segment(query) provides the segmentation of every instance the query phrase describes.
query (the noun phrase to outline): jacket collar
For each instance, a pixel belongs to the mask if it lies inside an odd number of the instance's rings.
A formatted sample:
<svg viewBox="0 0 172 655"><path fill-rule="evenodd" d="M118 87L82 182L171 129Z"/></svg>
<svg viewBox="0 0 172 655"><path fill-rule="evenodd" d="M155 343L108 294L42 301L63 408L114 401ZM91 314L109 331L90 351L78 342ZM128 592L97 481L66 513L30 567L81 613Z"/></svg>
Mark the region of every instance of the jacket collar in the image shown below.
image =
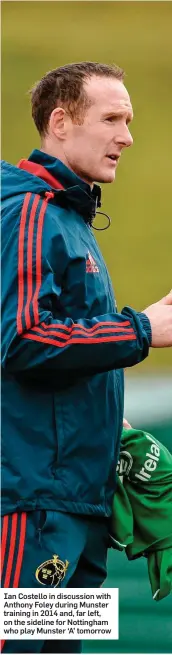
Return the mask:
<svg viewBox="0 0 172 655"><path fill-rule="evenodd" d="M59 160L35 148L27 160L21 160L19 167L24 168L35 175L37 175L49 183L52 189L62 188L58 192L58 199L62 205L71 205L76 211L82 215L86 222L91 224L96 214L97 207L101 207L101 189L99 185L94 184L92 191L87 183L86 183ZM34 170L30 168L29 162L36 165Z"/></svg>

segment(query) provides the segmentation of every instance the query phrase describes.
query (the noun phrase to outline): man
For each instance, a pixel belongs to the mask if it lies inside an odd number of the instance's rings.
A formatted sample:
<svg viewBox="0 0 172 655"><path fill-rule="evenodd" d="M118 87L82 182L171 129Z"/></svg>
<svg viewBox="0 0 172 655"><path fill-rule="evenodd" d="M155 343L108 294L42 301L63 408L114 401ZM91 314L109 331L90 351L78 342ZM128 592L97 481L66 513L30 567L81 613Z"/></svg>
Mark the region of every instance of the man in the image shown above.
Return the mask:
<svg viewBox="0 0 172 655"><path fill-rule="evenodd" d="M123 71L115 66L85 62L61 67L47 74L32 91L32 115L41 138L41 149L33 151L28 160L22 160L17 167L4 163L3 221L2 240L3 274L2 315L2 356L4 395L2 470L3 491L2 564L3 585L18 587L99 587L105 579L109 521L115 485L115 476L123 419L123 367L133 366L147 357L150 347L172 346L172 293L140 314L127 306L118 314L109 276L91 227L100 199L100 188L95 182L112 183L115 178L116 168L123 149L133 144L129 124L133 116L131 101L123 82ZM63 652L80 649L80 642L6 641L3 652Z"/></svg>

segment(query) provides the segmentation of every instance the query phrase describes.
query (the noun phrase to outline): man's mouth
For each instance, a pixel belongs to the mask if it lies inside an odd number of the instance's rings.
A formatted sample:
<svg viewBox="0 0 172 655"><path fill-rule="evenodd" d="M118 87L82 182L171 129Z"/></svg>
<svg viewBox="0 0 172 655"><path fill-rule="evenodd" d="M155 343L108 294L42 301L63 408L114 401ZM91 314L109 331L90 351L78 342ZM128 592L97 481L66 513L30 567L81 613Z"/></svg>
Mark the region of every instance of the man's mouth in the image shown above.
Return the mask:
<svg viewBox="0 0 172 655"><path fill-rule="evenodd" d="M106 156L108 157L107 158L114 162L115 163L117 163L119 159L119 156L111 154Z"/></svg>

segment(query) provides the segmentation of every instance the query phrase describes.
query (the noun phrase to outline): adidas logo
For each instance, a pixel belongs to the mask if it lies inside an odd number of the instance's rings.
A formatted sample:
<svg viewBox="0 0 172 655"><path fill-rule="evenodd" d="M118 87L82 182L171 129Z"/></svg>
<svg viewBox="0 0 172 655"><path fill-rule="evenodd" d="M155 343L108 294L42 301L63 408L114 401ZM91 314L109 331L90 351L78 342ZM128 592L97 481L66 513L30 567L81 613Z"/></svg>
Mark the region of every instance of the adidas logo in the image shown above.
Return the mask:
<svg viewBox="0 0 172 655"><path fill-rule="evenodd" d="M99 269L94 259L90 253L89 251L88 254L86 261L86 273L99 273Z"/></svg>

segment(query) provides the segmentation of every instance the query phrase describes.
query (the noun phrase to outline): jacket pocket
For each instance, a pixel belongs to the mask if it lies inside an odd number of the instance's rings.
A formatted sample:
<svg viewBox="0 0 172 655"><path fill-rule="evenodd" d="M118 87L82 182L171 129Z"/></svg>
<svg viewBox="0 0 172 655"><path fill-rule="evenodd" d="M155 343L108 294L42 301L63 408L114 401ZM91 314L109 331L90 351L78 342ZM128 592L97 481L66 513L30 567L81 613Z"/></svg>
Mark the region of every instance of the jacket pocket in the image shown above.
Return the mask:
<svg viewBox="0 0 172 655"><path fill-rule="evenodd" d="M41 534L46 522L47 516L47 512L48 511L40 509L42 510L35 510L33 513L33 520L36 532L36 538L38 541L40 545L41 543Z"/></svg>
<svg viewBox="0 0 172 655"><path fill-rule="evenodd" d="M46 510L42 509L40 510L36 510L34 513L34 519L36 530L36 538L37 538L40 545L41 545L42 539L42 535L50 535L52 531L54 523L54 511L52 510Z"/></svg>

